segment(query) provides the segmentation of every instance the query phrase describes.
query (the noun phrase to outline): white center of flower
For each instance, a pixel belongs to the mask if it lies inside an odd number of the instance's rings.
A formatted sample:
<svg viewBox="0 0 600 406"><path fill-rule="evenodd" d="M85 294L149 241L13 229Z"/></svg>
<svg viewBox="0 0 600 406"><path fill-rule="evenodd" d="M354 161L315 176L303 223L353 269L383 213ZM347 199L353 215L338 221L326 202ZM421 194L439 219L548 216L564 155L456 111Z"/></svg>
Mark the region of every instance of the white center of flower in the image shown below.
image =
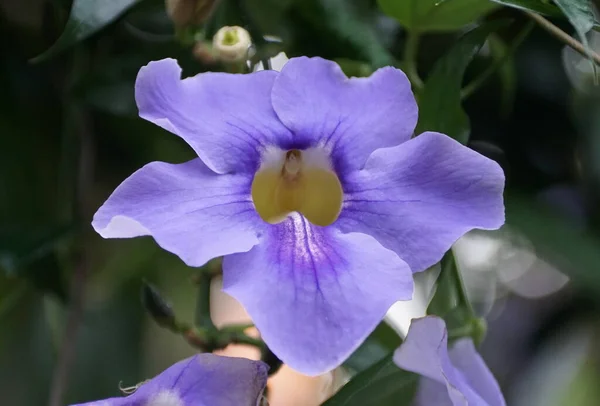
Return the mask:
<svg viewBox="0 0 600 406"><path fill-rule="evenodd" d="M255 175L252 185L252 197L256 210L263 220L269 223L274 224L281 222L292 212L299 212L309 221L315 225L324 226L332 224L339 216L343 200L343 193L341 183L330 165L328 154L321 149L313 148L305 150L296 149L285 151L277 149L268 150L263 156L261 167Z"/></svg>
<svg viewBox="0 0 600 406"><path fill-rule="evenodd" d="M145 406L185 406L183 401L178 394L174 391L166 390L162 390L164 391L159 392L155 395L149 399Z"/></svg>

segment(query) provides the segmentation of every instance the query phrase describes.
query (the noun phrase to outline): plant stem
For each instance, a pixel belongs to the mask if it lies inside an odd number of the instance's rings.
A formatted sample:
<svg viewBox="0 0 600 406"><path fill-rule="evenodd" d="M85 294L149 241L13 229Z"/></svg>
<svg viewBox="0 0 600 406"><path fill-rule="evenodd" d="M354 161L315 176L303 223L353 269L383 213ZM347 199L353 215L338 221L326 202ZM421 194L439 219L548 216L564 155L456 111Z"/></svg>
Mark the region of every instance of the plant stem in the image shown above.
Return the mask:
<svg viewBox="0 0 600 406"><path fill-rule="evenodd" d="M69 297L69 313L52 378L49 400L49 406L59 406L63 404L63 399L68 386L69 375L75 355L77 336L83 315L85 298L84 294L89 272L88 267L88 256L86 246L82 244L75 256L75 264L70 286ZM93 136L89 118L83 109L75 105L71 105L72 101L68 100L66 108L71 109L70 120L74 126L76 140L79 150L75 165L75 170L78 175L75 187L75 203L73 207L73 216L78 224L82 218L87 218L89 205L88 200L90 195L89 188L92 182L93 158Z"/></svg>
<svg viewBox="0 0 600 406"><path fill-rule="evenodd" d="M213 274L207 270L203 269L199 273L197 279L198 293L196 305L195 320L196 326L209 330L213 330L217 328L212 321L210 312L211 306L210 299Z"/></svg>
<svg viewBox="0 0 600 406"><path fill-rule="evenodd" d="M526 15L533 20L549 33L559 40L575 50L582 55L593 60L596 64L600 64L600 55L590 49L588 49L580 42L553 24L543 16L529 11L525 11Z"/></svg>
<svg viewBox="0 0 600 406"><path fill-rule="evenodd" d="M519 47L531 32L536 24L531 20L516 37L510 47L506 51L503 56L494 61L493 63L463 89L461 93L461 98L464 100L472 95L494 75L494 73L504 65L510 56L514 54Z"/></svg>
<svg viewBox="0 0 600 406"><path fill-rule="evenodd" d="M418 73L417 65L417 61L418 51L420 39L420 35L416 33L412 32L408 32L405 45L404 59L405 71L406 74L415 89L419 90L423 88L424 84Z"/></svg>
<svg viewBox="0 0 600 406"><path fill-rule="evenodd" d="M451 254L449 257L449 261L452 261L453 276L456 282L456 286L458 287L458 295L459 299L462 303L467 309L471 317L475 318L477 317L469 299L468 298L465 285L453 252L451 250Z"/></svg>

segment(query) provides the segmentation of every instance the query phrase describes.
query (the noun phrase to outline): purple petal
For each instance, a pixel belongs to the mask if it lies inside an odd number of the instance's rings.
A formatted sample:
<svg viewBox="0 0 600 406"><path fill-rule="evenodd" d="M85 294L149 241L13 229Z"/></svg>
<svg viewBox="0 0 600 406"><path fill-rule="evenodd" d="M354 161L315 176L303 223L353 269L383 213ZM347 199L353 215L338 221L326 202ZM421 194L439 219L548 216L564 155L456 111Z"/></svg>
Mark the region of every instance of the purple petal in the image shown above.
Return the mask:
<svg viewBox="0 0 600 406"><path fill-rule="evenodd" d="M299 143L306 145L321 144L332 150L332 158L338 174L344 173L349 170L362 168L369 155L376 149L396 145L408 140L412 135L417 122L418 110L411 88L410 83L402 71L391 67L379 69L370 78L356 78L348 79L336 63L319 58L300 57L289 60L275 81L272 92L272 101L274 109L281 120L294 134Z"/></svg>
<svg viewBox="0 0 600 406"><path fill-rule="evenodd" d="M455 367L462 372L472 388L491 406L504 406L505 402L499 386L493 375L486 365L484 361L477 352L472 339L463 338L455 342L449 352L450 359Z"/></svg>
<svg viewBox="0 0 600 406"><path fill-rule="evenodd" d="M266 146L287 140L291 137L290 133L280 122L273 110L270 97L271 91L277 72L273 71L264 71L243 75L209 72L181 80L181 69L174 59L165 59L160 61L152 62L140 70L135 87L136 99L141 117L156 124L181 137L189 144L208 167L219 173L253 171L259 164L260 153Z"/></svg>
<svg viewBox="0 0 600 406"><path fill-rule="evenodd" d="M255 406L266 385L268 367L264 363L241 358L223 357L211 354L199 354L175 364L148 382L144 383L131 395L125 398L114 398L82 404L88 406L118 406L149 405L190 406Z"/></svg>
<svg viewBox="0 0 600 406"><path fill-rule="evenodd" d="M410 266L413 272L419 272L436 263L458 238L474 228L497 229L504 223L504 206L503 202L504 174L498 164L442 134L436 133L425 133L397 147L378 150L371 155L363 170L356 171L346 176L344 184L345 202L340 218L334 225L344 232L362 232L373 236L385 247L394 251Z"/></svg>
<svg viewBox="0 0 600 406"><path fill-rule="evenodd" d="M394 361L400 368L420 374L425 377L420 384L416 399L416 405L423 406L433 404L460 406L504 406L505 402L493 376L476 352L472 343L468 345L461 341L457 342L458 347L452 348L449 357L447 346L447 333L444 321L440 317L430 316L413 320L406 339L394 355ZM460 362L454 363L459 358Z"/></svg>
<svg viewBox="0 0 600 406"><path fill-rule="evenodd" d="M257 232L263 225L255 210L251 200L250 189L252 178L245 175L218 175L206 167L198 158L186 163L176 165L160 162L150 163L133 174L117 188L95 215L92 224L95 230L105 238L127 238L151 234L161 247L177 255L190 266L201 266L214 257L239 252L246 252L258 243Z"/></svg>
<svg viewBox="0 0 600 406"><path fill-rule="evenodd" d="M277 356L292 368L309 375L316 375L332 369L341 363L379 323L390 306L396 301L411 299L413 290L412 275L407 265L393 252L384 248L372 237L357 233L343 234L332 228L314 226L295 213L284 222L270 228L268 233L263 236L260 244L247 253L228 256L223 261L224 290L242 303L254 321L264 340Z"/></svg>

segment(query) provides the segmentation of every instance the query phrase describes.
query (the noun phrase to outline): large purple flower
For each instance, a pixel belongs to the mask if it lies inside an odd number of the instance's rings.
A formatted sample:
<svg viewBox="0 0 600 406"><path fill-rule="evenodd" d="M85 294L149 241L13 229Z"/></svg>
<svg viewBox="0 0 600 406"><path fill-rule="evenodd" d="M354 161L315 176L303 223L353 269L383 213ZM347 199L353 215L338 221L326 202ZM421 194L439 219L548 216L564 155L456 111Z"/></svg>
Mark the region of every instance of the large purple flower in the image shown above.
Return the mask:
<svg viewBox="0 0 600 406"><path fill-rule="evenodd" d="M411 140L417 120L417 106L408 80L400 70L389 67L378 70L369 78L347 78L335 63L318 58L292 58L280 72L266 71L243 75L204 73L181 81L178 63L170 59L154 62L141 69L135 87L140 116L182 137L200 157L184 164L150 163L122 183L94 216L93 226L104 238L125 238L151 234L161 247L178 255L190 266L201 266L212 258L223 255L224 290L244 304L269 347L288 365L306 374L319 374L340 364L374 328L394 301L412 298L412 274L435 264L457 239L472 228L496 229L505 221L502 196L504 177L499 165L439 133L425 133Z"/></svg>
<svg viewBox="0 0 600 406"><path fill-rule="evenodd" d="M394 361L401 368L424 375L422 376L413 406L505 406L506 404L497 382L476 350L472 340L468 338L463 338L455 342L449 351L447 345L447 332L445 324L441 318L432 316L413 320L405 341L394 355Z"/></svg>
<svg viewBox="0 0 600 406"><path fill-rule="evenodd" d="M134 393L126 397L113 398L81 404L80 406L257 406L260 400L267 381L267 375L268 367L262 362L239 358L223 357L211 354L198 354L173 365L154 378L141 384Z"/></svg>

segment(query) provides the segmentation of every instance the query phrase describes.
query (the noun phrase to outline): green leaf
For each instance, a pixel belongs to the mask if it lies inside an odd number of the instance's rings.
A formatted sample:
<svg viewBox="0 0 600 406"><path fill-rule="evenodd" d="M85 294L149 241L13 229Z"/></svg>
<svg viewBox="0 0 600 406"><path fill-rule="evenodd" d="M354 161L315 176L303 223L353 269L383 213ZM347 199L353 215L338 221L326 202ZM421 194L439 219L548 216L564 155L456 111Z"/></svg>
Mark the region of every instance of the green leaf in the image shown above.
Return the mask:
<svg viewBox="0 0 600 406"><path fill-rule="evenodd" d="M39 62L47 59L66 49L74 44L87 38L115 20L131 7L141 0L74 0L68 21L63 32L56 42L46 51L31 60L31 62Z"/></svg>
<svg viewBox="0 0 600 406"><path fill-rule="evenodd" d="M460 288L454 276L456 269L456 263L453 257L452 251L448 251L443 257L441 263L441 271L436 283L436 289L433 297L427 309L427 314L434 314L443 317L459 306L460 302L460 297L458 293Z"/></svg>
<svg viewBox="0 0 600 406"><path fill-rule="evenodd" d="M385 13L395 18L408 30L421 32L430 31L449 31L456 30L466 25L475 21L498 6L486 0L378 0L379 5Z"/></svg>
<svg viewBox="0 0 600 406"><path fill-rule="evenodd" d="M461 91L463 78L467 67L491 33L498 29L505 22L497 21L477 27L461 37L450 51L437 61L426 81L425 85L419 98L420 115L416 134L426 131L435 131L443 133L464 144L468 141L470 129L469 120L461 105Z"/></svg>
<svg viewBox="0 0 600 406"><path fill-rule="evenodd" d="M291 57L299 54L310 55L319 55L330 59L345 58L367 61L372 67L376 68L394 64L394 57L388 50L383 41L383 35L377 30L377 25L379 14L370 8L370 2L365 0L358 1L334 0L295 0L293 9L289 11L291 15L290 26L294 27L294 37L291 49L286 50Z"/></svg>
<svg viewBox="0 0 600 406"><path fill-rule="evenodd" d="M353 354L344 362L344 366L353 372L358 373L370 367L381 360L392 351L399 347L402 341L397 332L383 320L377 327Z"/></svg>
<svg viewBox="0 0 600 406"><path fill-rule="evenodd" d="M417 388L418 378L416 374L398 368L394 363L392 357L392 353L380 361L357 375L352 379L337 393L322 405L325 406L362 406L366 405L387 406L407 406L411 405Z"/></svg>
<svg viewBox="0 0 600 406"><path fill-rule="evenodd" d="M491 55L495 63L502 62L502 64L498 69L497 73L501 83L501 94L500 107L501 113L504 117L508 117L512 109L517 89L517 76L514 56L508 44L502 40L500 36L493 34L489 38L489 42Z"/></svg>
<svg viewBox="0 0 600 406"><path fill-rule="evenodd" d="M522 10L530 11L552 17L562 17L563 15L558 7L554 5L543 2L539 0L490 0L493 2L509 7L516 8Z"/></svg>

